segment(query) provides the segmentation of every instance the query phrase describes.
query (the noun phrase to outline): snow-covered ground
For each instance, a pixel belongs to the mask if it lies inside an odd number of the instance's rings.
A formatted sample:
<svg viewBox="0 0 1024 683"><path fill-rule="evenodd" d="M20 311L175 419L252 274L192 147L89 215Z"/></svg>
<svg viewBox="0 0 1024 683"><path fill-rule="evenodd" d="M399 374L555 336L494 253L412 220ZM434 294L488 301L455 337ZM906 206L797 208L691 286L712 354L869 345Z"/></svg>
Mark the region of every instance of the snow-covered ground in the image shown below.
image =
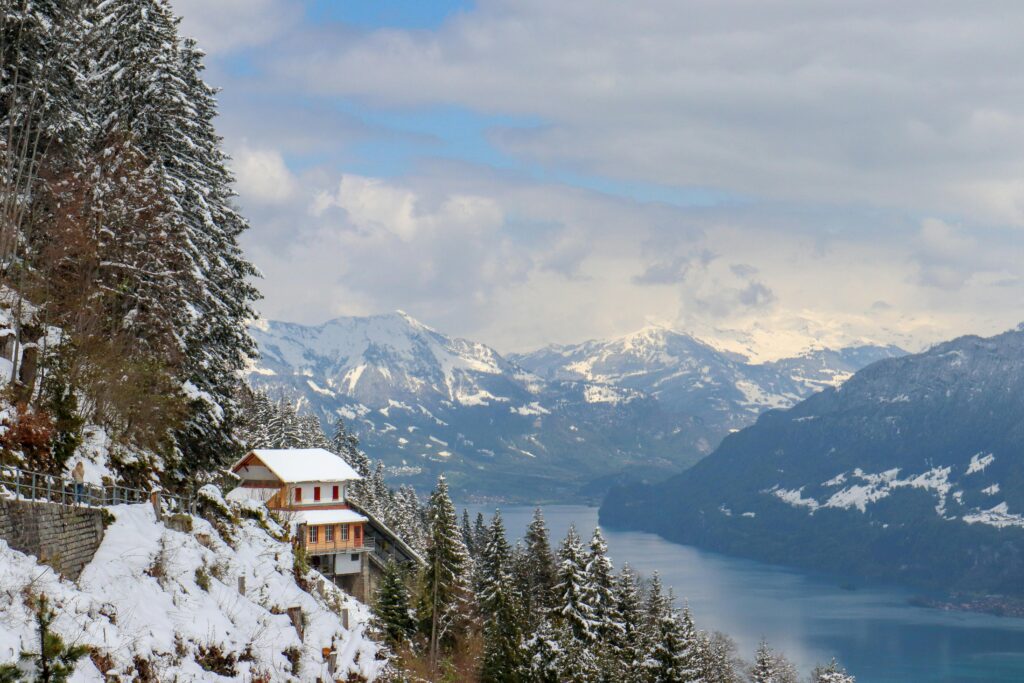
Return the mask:
<svg viewBox="0 0 1024 683"><path fill-rule="evenodd" d="M106 679L89 658L81 660L72 681L134 680L140 662L148 663L160 681L249 681L253 680L300 681L329 680L321 648L335 648L338 679L353 674L374 681L387 666L367 632L369 609L310 572L311 592L303 591L295 581L291 545L274 539L256 520L244 519L223 536L206 520L190 516L192 531L176 531L157 521L151 505L110 507L115 518L94 558L76 583L61 579L53 570L0 541L0 663L16 660L20 651L34 646L32 599L45 592L58 615L54 628L69 643L86 644L107 655L115 666ZM237 659L234 675L222 676L200 666L201 653L215 648ZM301 608L305 626L302 641L287 612L294 607ZM350 627L344 628L340 612L347 609ZM288 655L299 663L296 673ZM240 592L240 578L244 578L244 593Z"/></svg>

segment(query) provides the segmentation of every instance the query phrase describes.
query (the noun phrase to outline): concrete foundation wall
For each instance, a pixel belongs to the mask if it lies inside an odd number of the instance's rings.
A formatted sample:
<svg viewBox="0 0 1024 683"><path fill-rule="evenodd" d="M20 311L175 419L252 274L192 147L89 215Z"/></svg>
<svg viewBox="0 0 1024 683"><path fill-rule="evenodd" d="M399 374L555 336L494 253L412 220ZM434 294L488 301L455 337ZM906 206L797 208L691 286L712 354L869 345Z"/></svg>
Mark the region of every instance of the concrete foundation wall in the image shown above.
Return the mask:
<svg viewBox="0 0 1024 683"><path fill-rule="evenodd" d="M9 500L0 500L0 535L10 547L22 552L34 555L42 562L52 567L66 577L75 580L93 557L103 539L104 531L101 510L81 507L70 507L57 504Z"/></svg>

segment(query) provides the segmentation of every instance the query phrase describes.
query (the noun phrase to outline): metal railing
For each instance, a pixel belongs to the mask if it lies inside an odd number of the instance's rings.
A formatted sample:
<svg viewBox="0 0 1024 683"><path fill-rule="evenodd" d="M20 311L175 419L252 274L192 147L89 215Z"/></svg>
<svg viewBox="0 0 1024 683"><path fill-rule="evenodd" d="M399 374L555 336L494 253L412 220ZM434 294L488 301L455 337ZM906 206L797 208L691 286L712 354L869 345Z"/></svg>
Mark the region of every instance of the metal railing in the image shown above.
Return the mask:
<svg viewBox="0 0 1024 683"><path fill-rule="evenodd" d="M154 492L115 484L101 485L78 483L70 478L58 475L30 471L11 466L0 466L0 494L5 492L20 499L55 503L70 506L83 506L102 507L115 505L147 503L152 501ZM162 507L171 513L195 512L194 499L158 491L157 494Z"/></svg>

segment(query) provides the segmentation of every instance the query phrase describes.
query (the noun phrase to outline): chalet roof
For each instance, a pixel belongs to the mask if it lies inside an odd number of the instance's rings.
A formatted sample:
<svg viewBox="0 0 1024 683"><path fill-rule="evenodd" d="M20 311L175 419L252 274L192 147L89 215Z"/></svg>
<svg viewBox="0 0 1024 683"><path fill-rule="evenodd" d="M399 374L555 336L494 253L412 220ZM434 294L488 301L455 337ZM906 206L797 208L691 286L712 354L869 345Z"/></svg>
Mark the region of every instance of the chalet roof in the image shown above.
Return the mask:
<svg viewBox="0 0 1024 683"><path fill-rule="evenodd" d="M315 509L313 510L290 511L283 514L288 516L290 521L296 524L320 525L329 524L340 524L364 522L369 521L366 517L351 509Z"/></svg>
<svg viewBox="0 0 1024 683"><path fill-rule="evenodd" d="M250 455L254 455L276 476L284 483L319 482L340 482L358 480L362 478L340 456L323 449L256 449L237 461L231 468L234 473Z"/></svg>

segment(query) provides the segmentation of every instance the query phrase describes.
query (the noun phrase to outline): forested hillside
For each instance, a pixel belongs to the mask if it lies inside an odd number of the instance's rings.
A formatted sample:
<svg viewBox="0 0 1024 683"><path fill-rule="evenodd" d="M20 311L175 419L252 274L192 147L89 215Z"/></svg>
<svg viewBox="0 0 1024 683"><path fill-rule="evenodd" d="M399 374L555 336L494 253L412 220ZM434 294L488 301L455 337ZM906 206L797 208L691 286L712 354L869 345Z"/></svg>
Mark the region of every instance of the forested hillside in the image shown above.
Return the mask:
<svg viewBox="0 0 1024 683"><path fill-rule="evenodd" d="M248 226L232 205L232 177L213 122L216 115L215 91L203 81L203 54L194 42L178 34L178 22L167 3L156 0L26 0L4 2L0 35L0 279L12 314L5 349L14 383L8 394L25 428L8 430L8 439L48 440L54 448L37 449L27 466L58 471L80 442L83 423L101 425L117 444L131 446L135 455L112 463L124 478L144 479L160 473L169 484L201 478L239 449L232 434L237 415L238 374L254 347L244 325L257 294L248 279L256 273L240 252L237 239ZM25 450L13 443L7 454Z"/></svg>
<svg viewBox="0 0 1024 683"><path fill-rule="evenodd" d="M975 595L993 593L1021 598L1024 581L1024 466L1020 446L1024 428L1024 328L988 338L969 336L943 343L921 354L879 362L857 373L839 389L828 389L787 410L765 413L755 425L727 438L716 452L688 471L663 483L614 490L601 508L602 523L657 532L669 539L759 559L869 577L915 583Z"/></svg>

